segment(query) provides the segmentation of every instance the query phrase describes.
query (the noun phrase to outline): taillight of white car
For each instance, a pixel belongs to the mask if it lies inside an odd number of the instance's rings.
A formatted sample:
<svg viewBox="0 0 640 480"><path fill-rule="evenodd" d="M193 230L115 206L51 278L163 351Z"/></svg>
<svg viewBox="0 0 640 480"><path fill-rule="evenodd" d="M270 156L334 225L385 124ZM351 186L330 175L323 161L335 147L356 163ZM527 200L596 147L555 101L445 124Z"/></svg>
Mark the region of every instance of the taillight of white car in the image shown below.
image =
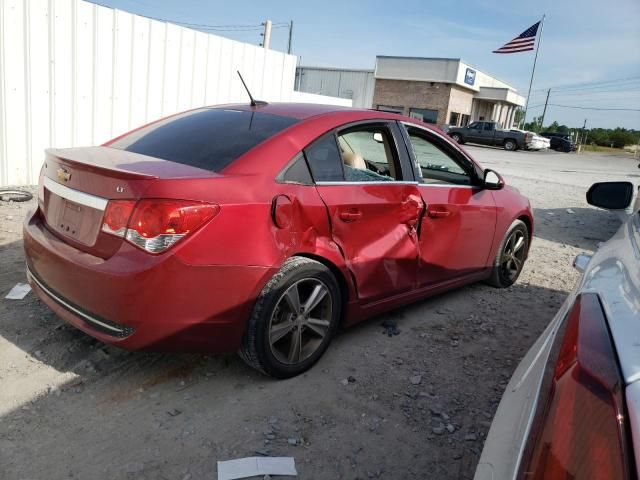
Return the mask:
<svg viewBox="0 0 640 480"><path fill-rule="evenodd" d="M132 244L150 253L157 254L163 252L185 237L192 233L216 216L220 209L218 205L200 202L168 199L145 199L140 201L130 200L110 200L107 205L103 220L102 231L109 234L123 238Z"/></svg>
<svg viewBox="0 0 640 480"><path fill-rule="evenodd" d="M548 395L541 397L521 468L519 478L554 480L573 478L588 479L627 479L632 477L633 453L629 451L630 441L629 425L624 402L624 386L606 320L598 296L592 293L585 293L578 297L560 329L551 356L543 386Z"/></svg>

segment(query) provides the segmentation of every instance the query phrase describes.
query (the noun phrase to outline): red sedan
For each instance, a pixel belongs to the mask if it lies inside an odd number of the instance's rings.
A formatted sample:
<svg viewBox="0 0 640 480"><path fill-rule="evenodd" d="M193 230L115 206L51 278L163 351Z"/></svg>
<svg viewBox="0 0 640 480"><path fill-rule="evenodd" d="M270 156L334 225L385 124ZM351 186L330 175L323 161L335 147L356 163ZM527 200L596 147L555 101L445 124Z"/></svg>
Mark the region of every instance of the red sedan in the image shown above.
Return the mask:
<svg viewBox="0 0 640 480"><path fill-rule="evenodd" d="M484 280L500 288L516 282L528 253L533 223L529 202L492 170L483 170L468 154L439 131L414 119L377 111L299 104L233 105L196 109L154 122L98 147L48 150L41 175L38 208L25 220L24 239L29 279L36 294L63 319L97 339L123 348L221 353L238 351L251 366L282 379L305 371L321 357L339 324L349 325L378 313L471 282Z"/></svg>

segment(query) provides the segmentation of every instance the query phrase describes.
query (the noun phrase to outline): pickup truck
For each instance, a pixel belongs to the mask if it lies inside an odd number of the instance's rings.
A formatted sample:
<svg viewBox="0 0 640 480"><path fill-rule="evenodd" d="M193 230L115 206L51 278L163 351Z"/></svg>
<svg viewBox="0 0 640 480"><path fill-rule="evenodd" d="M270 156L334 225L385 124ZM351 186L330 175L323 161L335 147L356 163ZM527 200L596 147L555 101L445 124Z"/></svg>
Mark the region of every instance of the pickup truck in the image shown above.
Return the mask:
<svg viewBox="0 0 640 480"><path fill-rule="evenodd" d="M461 144L467 142L495 146L503 146L505 150L514 151L518 149L525 149L529 141L530 133L511 130L504 130L499 122L485 121L479 121L472 123L466 127L454 127L449 129L447 133L452 139Z"/></svg>

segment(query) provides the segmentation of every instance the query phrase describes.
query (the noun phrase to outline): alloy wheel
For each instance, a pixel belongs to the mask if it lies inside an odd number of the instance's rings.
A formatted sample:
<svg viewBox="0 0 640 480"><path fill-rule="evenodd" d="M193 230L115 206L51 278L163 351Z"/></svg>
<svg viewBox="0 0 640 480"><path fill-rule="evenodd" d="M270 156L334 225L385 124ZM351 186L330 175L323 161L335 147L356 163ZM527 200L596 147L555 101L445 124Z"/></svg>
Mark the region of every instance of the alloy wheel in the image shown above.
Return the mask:
<svg viewBox="0 0 640 480"><path fill-rule="evenodd" d="M297 364L310 357L319 348L330 331L332 315L332 303L331 292L325 283L316 278L305 278L288 287L279 299L271 316L268 329L269 345L272 353L277 360L284 364Z"/></svg>
<svg viewBox="0 0 640 480"><path fill-rule="evenodd" d="M514 230L509 236L504 246L500 267L502 275L510 281L515 281L519 274L523 266L526 254L525 247L525 233L519 230Z"/></svg>

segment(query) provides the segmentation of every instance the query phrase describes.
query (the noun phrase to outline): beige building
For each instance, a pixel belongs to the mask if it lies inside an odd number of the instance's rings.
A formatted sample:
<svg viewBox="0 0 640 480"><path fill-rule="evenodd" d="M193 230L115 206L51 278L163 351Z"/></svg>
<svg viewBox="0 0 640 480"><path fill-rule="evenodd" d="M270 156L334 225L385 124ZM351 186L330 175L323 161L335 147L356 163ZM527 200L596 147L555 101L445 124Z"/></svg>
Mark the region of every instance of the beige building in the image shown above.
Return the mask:
<svg viewBox="0 0 640 480"><path fill-rule="evenodd" d="M426 122L440 125L463 126L478 120L490 120L500 122L506 129L513 126L516 109L525 105L525 98L517 93L515 88L473 67L460 59L376 56L375 83L372 104L373 108L398 113L417 118Z"/></svg>

